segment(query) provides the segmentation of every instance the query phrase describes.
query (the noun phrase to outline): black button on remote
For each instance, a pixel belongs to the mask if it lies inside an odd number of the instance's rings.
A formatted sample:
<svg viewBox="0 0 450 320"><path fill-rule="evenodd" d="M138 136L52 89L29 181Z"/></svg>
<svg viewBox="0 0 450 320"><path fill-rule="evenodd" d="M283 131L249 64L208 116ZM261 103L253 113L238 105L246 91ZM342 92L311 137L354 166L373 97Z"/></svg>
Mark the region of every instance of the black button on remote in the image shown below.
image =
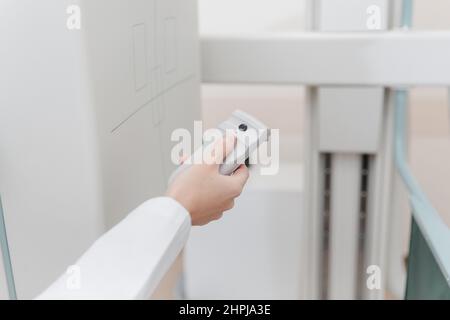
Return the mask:
<svg viewBox="0 0 450 320"><path fill-rule="evenodd" d="M246 124L240 124L239 126L239 130L244 132L247 131L248 127Z"/></svg>

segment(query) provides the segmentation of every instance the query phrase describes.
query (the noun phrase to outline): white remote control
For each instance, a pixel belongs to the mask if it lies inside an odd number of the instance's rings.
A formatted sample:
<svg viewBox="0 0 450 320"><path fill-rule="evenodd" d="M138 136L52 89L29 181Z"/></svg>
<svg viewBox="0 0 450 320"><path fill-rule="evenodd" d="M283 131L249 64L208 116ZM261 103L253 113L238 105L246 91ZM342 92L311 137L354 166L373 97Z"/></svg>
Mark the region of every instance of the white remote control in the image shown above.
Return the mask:
<svg viewBox="0 0 450 320"><path fill-rule="evenodd" d="M219 168L219 172L223 175L231 175L240 165L245 164L246 161L255 150L263 143L268 141L270 134L270 129L260 121L242 111L238 110L233 113L229 119L219 125L218 129L225 135L228 132L232 131L236 137L236 143L235 148L226 158ZM169 180L169 186L177 176L193 164L188 163L184 163L177 168L172 174ZM196 152L202 152L203 148L199 148ZM195 159L194 154L190 158Z"/></svg>

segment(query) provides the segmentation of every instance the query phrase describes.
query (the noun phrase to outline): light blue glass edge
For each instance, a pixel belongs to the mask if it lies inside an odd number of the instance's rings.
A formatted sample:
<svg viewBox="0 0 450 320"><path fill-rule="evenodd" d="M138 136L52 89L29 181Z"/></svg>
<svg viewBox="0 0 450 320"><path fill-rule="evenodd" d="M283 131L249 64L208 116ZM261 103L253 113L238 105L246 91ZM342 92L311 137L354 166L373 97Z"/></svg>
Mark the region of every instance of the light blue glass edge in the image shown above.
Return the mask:
<svg viewBox="0 0 450 320"><path fill-rule="evenodd" d="M11 300L16 300L17 297L14 278L11 260L8 242L5 221L4 214L1 197L0 198L0 246L2 254L5 273L7 284L9 296Z"/></svg>

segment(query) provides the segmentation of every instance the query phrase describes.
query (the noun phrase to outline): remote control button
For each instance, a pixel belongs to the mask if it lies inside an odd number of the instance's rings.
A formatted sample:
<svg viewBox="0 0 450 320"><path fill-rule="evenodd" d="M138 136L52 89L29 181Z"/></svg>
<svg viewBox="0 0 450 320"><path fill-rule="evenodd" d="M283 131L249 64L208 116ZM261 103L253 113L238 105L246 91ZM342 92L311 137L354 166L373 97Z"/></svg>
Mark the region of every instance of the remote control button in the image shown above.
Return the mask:
<svg viewBox="0 0 450 320"><path fill-rule="evenodd" d="M239 130L244 132L247 131L248 127L246 124L240 124L239 126Z"/></svg>

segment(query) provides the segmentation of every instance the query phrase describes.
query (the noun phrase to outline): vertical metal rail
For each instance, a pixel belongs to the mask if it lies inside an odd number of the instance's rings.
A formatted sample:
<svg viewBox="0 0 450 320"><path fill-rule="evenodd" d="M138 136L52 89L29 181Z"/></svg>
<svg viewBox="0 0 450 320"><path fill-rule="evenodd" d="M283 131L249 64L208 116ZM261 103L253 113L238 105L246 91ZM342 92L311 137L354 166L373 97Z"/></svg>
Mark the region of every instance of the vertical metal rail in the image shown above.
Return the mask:
<svg viewBox="0 0 450 320"><path fill-rule="evenodd" d="M3 208L1 198L0 196L0 246L2 253L3 260L9 296L11 300L16 300L17 296L16 292L13 272L8 242Z"/></svg>
<svg viewBox="0 0 450 320"><path fill-rule="evenodd" d="M328 299L356 299L357 287L357 283L359 244L359 220L360 214L361 156L357 154L349 154L337 153L332 155L332 165L333 171L332 180L331 213L330 217L331 221L330 240L329 268Z"/></svg>

